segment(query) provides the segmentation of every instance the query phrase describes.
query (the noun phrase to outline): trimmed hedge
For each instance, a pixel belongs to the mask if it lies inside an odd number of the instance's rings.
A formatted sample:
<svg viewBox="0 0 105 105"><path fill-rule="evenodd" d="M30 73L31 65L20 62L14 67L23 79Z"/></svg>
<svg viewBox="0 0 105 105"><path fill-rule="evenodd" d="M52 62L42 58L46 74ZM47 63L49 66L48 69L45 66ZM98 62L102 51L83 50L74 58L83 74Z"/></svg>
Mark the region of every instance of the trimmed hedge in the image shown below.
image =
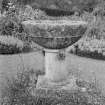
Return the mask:
<svg viewBox="0 0 105 105"><path fill-rule="evenodd" d="M82 51L80 49L76 48L75 51L76 52L70 51L70 53L75 54L79 56L84 57L91 58L99 60L105 60L105 56L101 53L98 53L98 51L91 52L89 51L84 51L86 50Z"/></svg>

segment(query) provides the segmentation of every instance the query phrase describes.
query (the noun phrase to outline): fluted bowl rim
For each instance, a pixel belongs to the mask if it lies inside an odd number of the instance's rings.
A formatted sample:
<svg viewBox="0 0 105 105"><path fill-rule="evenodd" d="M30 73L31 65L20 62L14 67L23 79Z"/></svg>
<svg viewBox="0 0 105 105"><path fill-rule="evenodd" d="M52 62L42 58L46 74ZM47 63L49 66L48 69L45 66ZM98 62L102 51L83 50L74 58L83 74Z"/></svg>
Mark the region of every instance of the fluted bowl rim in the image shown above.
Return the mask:
<svg viewBox="0 0 105 105"><path fill-rule="evenodd" d="M22 22L22 24L27 25L27 24L38 25L51 26L63 26L61 25L74 26L85 25L89 24L85 21L81 20L67 20L61 19L63 20L27 20Z"/></svg>

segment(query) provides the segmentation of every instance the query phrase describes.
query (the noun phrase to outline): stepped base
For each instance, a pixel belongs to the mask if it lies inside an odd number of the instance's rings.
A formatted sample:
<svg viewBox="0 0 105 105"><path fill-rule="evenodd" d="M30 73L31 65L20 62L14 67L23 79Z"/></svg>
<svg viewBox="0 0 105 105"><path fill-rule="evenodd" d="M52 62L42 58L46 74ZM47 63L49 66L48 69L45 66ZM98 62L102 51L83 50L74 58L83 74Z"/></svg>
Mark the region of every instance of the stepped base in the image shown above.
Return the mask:
<svg viewBox="0 0 105 105"><path fill-rule="evenodd" d="M68 90L76 90L77 88L76 82L76 78L72 76L68 77L69 78L63 81L58 82L54 82L49 80L44 76L40 76L38 79L37 87L36 88L46 89L50 89L61 90L59 89Z"/></svg>

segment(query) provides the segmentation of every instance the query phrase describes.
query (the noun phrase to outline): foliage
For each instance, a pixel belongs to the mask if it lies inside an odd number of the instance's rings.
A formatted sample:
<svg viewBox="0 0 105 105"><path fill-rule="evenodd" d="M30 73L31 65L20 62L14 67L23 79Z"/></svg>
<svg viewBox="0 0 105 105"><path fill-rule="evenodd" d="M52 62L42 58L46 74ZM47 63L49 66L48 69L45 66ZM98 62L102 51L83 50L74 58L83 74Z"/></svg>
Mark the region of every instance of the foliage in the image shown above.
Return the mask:
<svg viewBox="0 0 105 105"><path fill-rule="evenodd" d="M41 19L46 19L47 17L47 16L44 11L39 10L41 9L36 9L34 10L31 6L27 5L25 7L20 9L19 12L18 18L22 21L26 20L30 20Z"/></svg>
<svg viewBox="0 0 105 105"><path fill-rule="evenodd" d="M67 105L71 104L76 105L104 105L105 99L105 98L101 92L98 88L98 84L96 82L92 82L92 83L82 80L78 79L77 78L76 83L79 88L80 89L70 92L72 91L67 90L59 89L61 90L45 89L40 89L36 88L36 85L39 73L40 75L43 73L38 70L36 71L27 69L27 70L17 73L16 77L11 78L7 78L7 82L2 90L2 92L1 105ZM86 91L83 91L83 87L86 88Z"/></svg>
<svg viewBox="0 0 105 105"><path fill-rule="evenodd" d="M91 16L93 15L93 19L90 20L90 19L87 18L87 20L89 20L89 23L88 28L83 38L78 42L74 45L75 52L76 51L78 51L74 53L76 53L82 56L83 54L83 56L87 56L91 55L89 56L93 58L97 57L96 58L100 57L98 58L102 58L103 57L104 59L104 50L105 34L105 28L104 30L105 26L105 22L104 22L105 20L104 15L100 14L99 14L96 16L94 16L94 14L96 11L92 13ZM86 13L83 17L83 18L86 17ZM92 57L93 56L94 56L96 57Z"/></svg>
<svg viewBox="0 0 105 105"><path fill-rule="evenodd" d="M79 41L78 43L74 45L74 49L73 47L70 52L73 53L74 53L80 56L85 56L86 57L98 59L105 60L105 40L103 39L98 40L100 39L94 39L96 38L92 39L88 38L89 39L83 38L80 43Z"/></svg>
<svg viewBox="0 0 105 105"><path fill-rule="evenodd" d="M70 23L66 23L69 21L67 20L44 20L46 21L40 20L41 21L36 21L38 24L33 27L34 26L29 24L29 27L27 24L28 29L27 30L31 32L29 33L36 34L36 36L42 36L51 38L56 37L60 38L58 37L66 38L63 36L70 37L70 34L75 37L76 35L80 36L79 35L83 34L86 30L87 29L85 25L76 27L77 26L71 26L67 25ZM40 24L40 23L45 23L41 25ZM60 25L58 24L63 24L61 25ZM54 26L54 27L51 26L55 25ZM65 26L61 26L63 25L64 25Z"/></svg>
<svg viewBox="0 0 105 105"><path fill-rule="evenodd" d="M8 10L5 15L6 16L2 16L0 19L0 36L1 34L3 38L4 35L5 37L6 38L6 36L10 37L9 40L11 40L12 43L16 41L15 40L16 38L20 40L21 41L23 41L23 47L22 49L18 48L16 48L18 47L12 44L11 46L9 42L5 44L3 43L1 43L1 49L2 49L1 53L6 53L4 54L8 53L6 54L12 53L10 54L14 53L25 52L23 51L27 52L31 50L32 50L31 47L29 38L27 33L25 32L21 23L21 19L19 17L19 8L18 8L13 4L11 4L10 8ZM13 39L14 36L14 41ZM12 40L11 38L12 36ZM4 39L6 40L8 39L6 39Z"/></svg>
<svg viewBox="0 0 105 105"><path fill-rule="evenodd" d="M81 10L81 11L86 10L87 11L91 11L91 9L95 7L97 4L98 0L90 0L92 1L88 0L83 1L85 0L65 0L67 1L63 0L52 0L54 1L50 0L43 0L45 1L39 0L19 0L16 2L20 2L19 3L24 5L31 4L29 5L33 4L32 5L36 3L37 5L38 3L40 8L41 7L47 8L45 7L49 8L51 4L52 5L53 5L59 9L64 10L74 10L76 9L72 9L75 7L78 9L75 10Z"/></svg>
<svg viewBox="0 0 105 105"><path fill-rule="evenodd" d="M18 16L19 20L24 21L25 20L34 19L34 11L31 6L27 5L26 7L22 8L19 9L19 13Z"/></svg>
<svg viewBox="0 0 105 105"><path fill-rule="evenodd" d="M12 53L10 54L15 53L24 52L25 49L26 51L26 49L30 51L31 48L29 43L30 41L28 35L24 30L21 23L20 22L16 17L12 17L6 16L8 17L2 17L2 19L0 21L0 35L1 33L0 37L1 41L0 47L1 53L6 53L4 54L8 53L6 54ZM20 41L23 45L21 47L17 45L21 44L17 42L20 42L16 40L20 40Z"/></svg>
<svg viewBox="0 0 105 105"><path fill-rule="evenodd" d="M35 19L47 19L48 18L47 14L43 11L39 9L35 9L34 11L35 15Z"/></svg>
<svg viewBox="0 0 105 105"><path fill-rule="evenodd" d="M17 9L15 5L11 3L11 4L8 9L8 12L7 10L5 16L1 17L0 20L0 34L3 35L12 35L13 33L20 32L20 34L23 30L21 22L18 18L17 13L18 10Z"/></svg>
<svg viewBox="0 0 105 105"><path fill-rule="evenodd" d="M88 28L83 38L78 42L74 45L74 49L73 47L71 52L76 54L80 56L82 56L98 59L104 59L105 61L105 3L104 1L102 2L98 5L97 6L91 14L89 13L87 13L83 14L84 21L85 20L89 20L89 23ZM89 16L93 17L93 19L87 19L89 18L91 17ZM88 15L88 18L87 17Z"/></svg>
<svg viewBox="0 0 105 105"><path fill-rule="evenodd" d="M2 17L4 18L0 19L0 34L3 35L8 35L12 36L13 34L13 33L17 32L21 32L22 31L22 27L20 23L16 23L19 21L15 21L15 18L14 21L12 17L12 19L8 17Z"/></svg>
<svg viewBox="0 0 105 105"><path fill-rule="evenodd" d="M14 37L10 36L0 36L0 43L7 45L16 45L17 47L21 47L22 49L23 45L23 42L20 40Z"/></svg>
<svg viewBox="0 0 105 105"><path fill-rule="evenodd" d="M20 40L11 36L0 36L0 54L9 54L22 52L22 51L24 47L24 43Z"/></svg>
<svg viewBox="0 0 105 105"><path fill-rule="evenodd" d="M20 82L19 83L20 79L16 80L11 80L16 82L14 82L8 81L8 87L7 87L3 90L6 90L1 92L5 93L2 95L2 104L0 105L12 105L10 104L15 105L15 104L20 105L25 105L23 104L28 105L67 105L71 104L76 105L104 105L105 99L105 97L97 91L96 90L94 86L94 84L90 84L86 82L85 83L85 84L90 86L91 88L88 89L88 91L83 91L83 92L80 90L75 91L71 92L67 90L53 90L47 89L47 91L44 89L39 89L35 88L34 93L34 95L30 94L30 91L28 83L29 83L29 78L25 73L25 75L27 78L25 78ZM80 81L78 81L79 83L80 85ZM81 81L82 83L83 85L83 81ZM19 78L21 78L20 76Z"/></svg>
<svg viewBox="0 0 105 105"><path fill-rule="evenodd" d="M38 73L33 70L26 70L28 71L23 71L19 73L17 73L17 76L10 79L11 78L7 78L7 84L5 85L3 90L2 91L2 100L1 105L33 105L32 103L34 102L32 101L36 102L33 100L32 96L32 92L33 90L36 86L38 75Z"/></svg>
<svg viewBox="0 0 105 105"><path fill-rule="evenodd" d="M8 6L9 0L2 0L2 9L8 10Z"/></svg>
<svg viewBox="0 0 105 105"><path fill-rule="evenodd" d="M74 48L74 52L71 53L76 53L76 54L81 56L85 56L98 59L104 59L105 53L105 36L104 32L105 34L104 30L105 32L104 26L105 28L104 24L105 25L104 21L100 20L102 21L97 21L97 22L92 28L91 26L89 31L88 29L88 33L87 31L86 36L83 37L79 42L75 44L73 50Z"/></svg>
<svg viewBox="0 0 105 105"><path fill-rule="evenodd" d="M4 35L0 36L0 54L12 54L23 53L32 51L32 47L31 46L28 42L24 42L21 40L19 40L19 35L17 39L17 37L9 36L2 36Z"/></svg>
<svg viewBox="0 0 105 105"><path fill-rule="evenodd" d="M66 54L65 55L65 50L60 50L57 55L58 60L61 61L65 60Z"/></svg>
<svg viewBox="0 0 105 105"><path fill-rule="evenodd" d="M21 22L22 22L18 15L19 15L19 8L17 7L15 6L17 5L11 4L8 11L6 13L4 17L3 15L0 19L0 33L1 35L14 36L16 33L16 35L20 34L18 35L23 34L23 36L26 35L25 31L24 30Z"/></svg>
<svg viewBox="0 0 105 105"><path fill-rule="evenodd" d="M34 2L34 0L17 0L17 4L18 3L21 5L26 5L30 4Z"/></svg>

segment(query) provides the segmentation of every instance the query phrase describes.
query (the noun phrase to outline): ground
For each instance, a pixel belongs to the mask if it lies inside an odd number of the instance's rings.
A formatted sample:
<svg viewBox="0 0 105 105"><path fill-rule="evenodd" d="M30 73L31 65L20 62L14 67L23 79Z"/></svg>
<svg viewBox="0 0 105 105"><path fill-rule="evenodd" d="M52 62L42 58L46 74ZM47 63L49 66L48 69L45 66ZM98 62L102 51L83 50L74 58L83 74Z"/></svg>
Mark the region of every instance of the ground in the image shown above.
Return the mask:
<svg viewBox="0 0 105 105"><path fill-rule="evenodd" d="M66 62L67 66L67 70L68 68L69 72L74 74L75 75L87 80L91 81L97 79L97 80L100 84L100 89L101 87L103 91L105 94L105 86L104 82L105 78L105 63L104 61L91 59L89 58L81 57L71 54L68 53L66 57L67 57L67 62L66 60L67 64ZM15 75L17 72L18 71L23 69L23 67L27 68L27 67L32 69L33 68L35 70L44 70L44 58L41 52L37 51L39 52L36 52L30 53L17 55L11 56L13 55L8 56L4 55L6 56L0 55L0 84L1 84L0 88L2 88L2 81L4 84L4 78L7 74L7 76ZM23 65L24 63L24 67Z"/></svg>

